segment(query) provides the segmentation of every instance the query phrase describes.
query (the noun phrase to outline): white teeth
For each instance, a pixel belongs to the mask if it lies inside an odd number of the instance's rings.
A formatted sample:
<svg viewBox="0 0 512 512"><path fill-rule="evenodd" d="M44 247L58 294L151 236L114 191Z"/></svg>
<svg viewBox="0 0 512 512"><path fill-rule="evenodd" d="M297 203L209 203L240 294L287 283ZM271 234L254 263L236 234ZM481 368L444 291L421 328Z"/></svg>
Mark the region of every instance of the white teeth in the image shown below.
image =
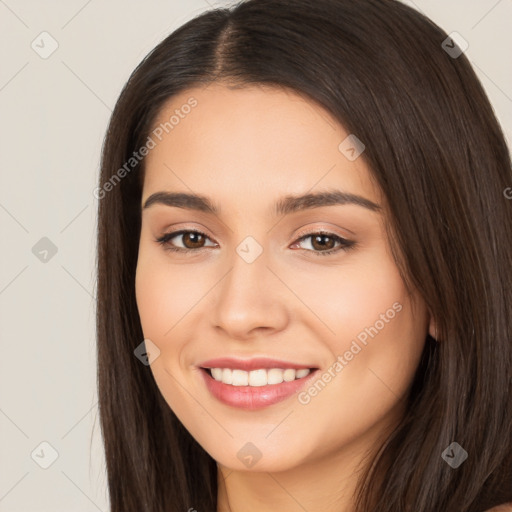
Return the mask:
<svg viewBox="0 0 512 512"><path fill-rule="evenodd" d="M283 382L283 376L284 370L279 369L275 368L277 369L271 369L267 370L267 383L272 385L277 384L279 384Z"/></svg>
<svg viewBox="0 0 512 512"><path fill-rule="evenodd" d="M224 368L210 368L212 376L216 381L235 386L251 386L256 387L279 384L283 382L288 382L305 377L310 373L310 369L282 369L276 368L268 369L259 369L248 372L243 370Z"/></svg>
<svg viewBox="0 0 512 512"><path fill-rule="evenodd" d="M213 378L218 381L222 381L223 379L223 369L219 368L212 368L211 370Z"/></svg>
<svg viewBox="0 0 512 512"><path fill-rule="evenodd" d="M222 369L222 382L226 383L227 384L232 384L232 370L230 369Z"/></svg>
<svg viewBox="0 0 512 512"><path fill-rule="evenodd" d="M248 382L250 386L263 386L267 385L267 373L265 369L260 369L258 370L254 370L249 372Z"/></svg>
<svg viewBox="0 0 512 512"><path fill-rule="evenodd" d="M296 371L293 369L286 369L284 372L283 377L283 379L285 382L289 382L295 380L295 375Z"/></svg>
<svg viewBox="0 0 512 512"><path fill-rule="evenodd" d="M241 370L235 369L233 370L232 371L232 385L235 386L247 386L248 384L249 376L248 372Z"/></svg>

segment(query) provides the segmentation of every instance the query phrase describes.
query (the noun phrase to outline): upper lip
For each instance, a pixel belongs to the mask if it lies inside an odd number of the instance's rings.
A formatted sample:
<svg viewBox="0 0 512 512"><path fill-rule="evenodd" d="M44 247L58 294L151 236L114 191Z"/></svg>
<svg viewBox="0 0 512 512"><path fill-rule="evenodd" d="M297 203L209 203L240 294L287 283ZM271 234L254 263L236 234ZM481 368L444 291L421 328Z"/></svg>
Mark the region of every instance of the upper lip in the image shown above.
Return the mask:
<svg viewBox="0 0 512 512"><path fill-rule="evenodd" d="M222 368L239 369L249 371L259 369L281 368L284 369L310 369L317 368L309 364L303 364L274 359L263 357L259 357L248 359L238 359L230 357L222 357L201 362L198 366L202 368Z"/></svg>

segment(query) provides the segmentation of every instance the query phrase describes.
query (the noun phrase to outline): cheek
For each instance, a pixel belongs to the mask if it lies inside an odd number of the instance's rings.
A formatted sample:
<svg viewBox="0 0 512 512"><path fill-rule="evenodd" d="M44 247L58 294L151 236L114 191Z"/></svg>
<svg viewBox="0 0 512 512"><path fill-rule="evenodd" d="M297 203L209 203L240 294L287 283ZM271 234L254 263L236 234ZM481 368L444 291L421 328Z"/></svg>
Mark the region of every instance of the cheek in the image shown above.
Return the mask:
<svg viewBox="0 0 512 512"><path fill-rule="evenodd" d="M136 271L135 288L137 305L144 338L149 339L159 348L160 354L152 363L150 368L156 383L168 405L182 421L190 423L190 415L201 415L202 411L196 410L180 384L184 380L180 366L181 356L188 339L183 334L182 327L186 325L186 315L204 294L195 286L190 286L190 276L185 272L176 271L176 267L165 261L165 255L155 254L141 250Z"/></svg>
<svg viewBox="0 0 512 512"><path fill-rule="evenodd" d="M388 413L408 390L418 365L424 345L427 326L426 308L410 296L394 264L383 262L362 274L355 273L344 282L345 289L335 308L331 309L331 321L335 326L337 335L330 347L335 361L341 355L343 367L325 394L317 402L316 407L327 407L329 403L339 402L340 407L335 414L337 421L343 422L347 410L359 418L359 427L371 425Z"/></svg>
<svg viewBox="0 0 512 512"><path fill-rule="evenodd" d="M408 300L407 291L394 263L382 249L359 256L354 256L347 260L347 264L341 264L335 267L319 265L314 272L304 270L286 275L284 281L294 283L294 289L300 290L299 297L315 315L305 314L304 318L310 318L316 326L317 333L323 336L330 346L332 352L344 351L348 342L359 335L364 339L365 329L377 324L378 330L387 331L392 323L396 324L401 313L396 312Z"/></svg>
<svg viewBox="0 0 512 512"><path fill-rule="evenodd" d="M144 268L137 272L136 285L136 295L137 303L142 329L145 337L156 341L163 337L166 331L172 327L168 313L170 311L167 301L172 300L172 294L164 294L164 291L167 287L165 280L160 277L155 268L152 272Z"/></svg>
<svg viewBox="0 0 512 512"><path fill-rule="evenodd" d="M400 314L396 311L402 309L406 298L406 291L399 276L396 274L393 266L376 265L371 269L363 269L346 280L342 299L343 311L340 316L338 309L338 318L342 319L338 323L338 330L343 333L344 339L348 336L352 338L359 336L359 339L364 340L364 333L372 332L376 329L381 332L400 321Z"/></svg>
<svg viewBox="0 0 512 512"><path fill-rule="evenodd" d="M136 300L143 332L145 337L158 341L173 340L172 331L179 320L189 312L205 292L201 288L198 281L194 281L192 276L184 269L182 270L170 264L162 250L162 254L150 255L140 251L135 282Z"/></svg>
<svg viewBox="0 0 512 512"><path fill-rule="evenodd" d="M341 266L335 269L323 269L313 276L301 272L301 298L317 315L312 320L312 328L316 328L317 333L327 332L322 341L330 353L333 364L340 356L344 358L342 371L333 373L341 376L333 380L331 400L338 396L356 400L348 408L356 411L363 395L362 403L373 403L372 396L388 395L392 402L395 392L398 397L406 390L415 372L424 344L427 327L427 310L409 294L394 262L384 249L367 255L352 265ZM358 389L357 398L346 390ZM328 326L328 333L320 324Z"/></svg>
<svg viewBox="0 0 512 512"><path fill-rule="evenodd" d="M417 304L414 309L410 298L400 279L390 268L388 274L366 273L367 280L356 274L343 281L345 288L340 294L339 288L332 283L332 293L337 297L335 303L327 301L328 311L324 311L326 323L334 327L336 337L325 337L324 341L332 355L332 361L320 376L299 397L297 423L305 422L308 432L322 447L320 451L327 453L358 437L377 424L384 425L399 417L403 402L402 398L410 387L422 353L427 325L425 311ZM282 430L280 440L285 443L287 436L293 436L293 430Z"/></svg>

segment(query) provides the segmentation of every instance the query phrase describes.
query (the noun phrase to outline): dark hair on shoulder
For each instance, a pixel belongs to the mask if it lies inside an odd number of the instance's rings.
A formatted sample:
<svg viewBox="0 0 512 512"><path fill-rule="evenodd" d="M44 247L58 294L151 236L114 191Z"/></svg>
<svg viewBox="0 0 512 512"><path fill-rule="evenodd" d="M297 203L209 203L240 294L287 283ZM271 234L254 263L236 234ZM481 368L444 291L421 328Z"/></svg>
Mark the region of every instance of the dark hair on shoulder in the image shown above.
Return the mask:
<svg viewBox="0 0 512 512"><path fill-rule="evenodd" d="M388 227L396 262L406 283L418 290L436 321L439 344L427 336L423 356L412 384L406 415L360 480L357 512L480 512L512 499L512 212L512 202L503 193L512 184L511 161L505 139L488 99L465 54L453 59L441 46L448 35L426 17L396 0L247 0L232 7L207 11L178 28L147 55L130 77L115 106L104 143L99 186L104 191L99 201L97 271L97 322L99 410L106 457L111 512L215 511L217 502L217 464L188 433L160 394L149 369L134 358L133 351L143 338L135 296L135 276L140 230L140 206L144 159L105 193L105 185L145 142L156 116L169 98L192 87L219 81L238 87L259 84L288 88L316 102L366 145L364 157L389 206ZM468 452L468 460L454 470L440 456L454 440Z"/></svg>

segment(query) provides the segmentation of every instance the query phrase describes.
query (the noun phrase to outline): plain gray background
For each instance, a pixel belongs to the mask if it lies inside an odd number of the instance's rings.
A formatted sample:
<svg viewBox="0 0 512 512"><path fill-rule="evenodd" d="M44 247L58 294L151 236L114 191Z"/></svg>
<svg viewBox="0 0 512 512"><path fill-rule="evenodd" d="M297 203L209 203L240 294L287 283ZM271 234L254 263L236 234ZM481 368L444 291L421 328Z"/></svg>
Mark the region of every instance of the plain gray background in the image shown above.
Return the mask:
<svg viewBox="0 0 512 512"><path fill-rule="evenodd" d="M0 512L53 511L107 511L107 491L97 405L95 341L95 230L97 202L92 193L97 184L101 146L111 111L126 80L139 61L170 32L204 10L230 3L210 0L130 0L86 0L58 1L0 0L0 43L3 61L0 68L1 152L0 221L3 248L0 269L0 316L2 351L0 374ZM510 144L512 132L512 98L511 35L512 0L419 0L404 2L425 13L448 33L456 31L470 44L466 52L486 90ZM50 56L45 55L58 43L57 49Z"/></svg>

